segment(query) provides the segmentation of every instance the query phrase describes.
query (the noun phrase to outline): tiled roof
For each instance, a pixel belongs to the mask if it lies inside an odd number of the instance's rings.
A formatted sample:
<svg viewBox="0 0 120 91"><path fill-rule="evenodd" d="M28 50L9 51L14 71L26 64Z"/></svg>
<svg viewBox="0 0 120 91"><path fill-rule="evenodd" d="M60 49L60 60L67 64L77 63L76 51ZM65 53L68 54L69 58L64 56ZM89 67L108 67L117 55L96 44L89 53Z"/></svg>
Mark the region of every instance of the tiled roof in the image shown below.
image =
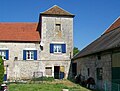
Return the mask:
<svg viewBox="0 0 120 91"><path fill-rule="evenodd" d="M105 32L104 34L109 32L113 30L118 27L120 27L120 16L115 20L116 21L112 23L114 24L110 25L110 26Z"/></svg>
<svg viewBox="0 0 120 91"><path fill-rule="evenodd" d="M116 25L117 23L117 27L111 27L111 29L109 30L112 30L104 34L90 44L82 50L76 55L73 57L73 60L84 56L90 55L96 53L97 53L111 49L117 48L120 47L120 24L119 26L120 22L120 19L118 19L116 24L116 22L111 25Z"/></svg>
<svg viewBox="0 0 120 91"><path fill-rule="evenodd" d="M32 42L36 42L40 41L40 35L38 31L37 30L38 23L0 23L0 41L17 41Z"/></svg>
<svg viewBox="0 0 120 91"><path fill-rule="evenodd" d="M40 13L43 15L59 15L72 16L74 17L74 15L68 12L56 5L53 6L53 7L49 9L44 12Z"/></svg>

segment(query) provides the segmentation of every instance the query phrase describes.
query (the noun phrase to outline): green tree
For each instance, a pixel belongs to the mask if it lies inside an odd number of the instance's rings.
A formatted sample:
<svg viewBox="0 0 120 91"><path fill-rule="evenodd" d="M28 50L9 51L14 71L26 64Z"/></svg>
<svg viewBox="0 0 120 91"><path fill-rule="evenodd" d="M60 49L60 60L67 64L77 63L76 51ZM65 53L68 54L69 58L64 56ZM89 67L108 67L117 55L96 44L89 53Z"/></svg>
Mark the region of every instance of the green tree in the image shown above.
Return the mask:
<svg viewBox="0 0 120 91"><path fill-rule="evenodd" d="M73 56L79 52L79 49L76 47L74 47L73 52Z"/></svg>
<svg viewBox="0 0 120 91"><path fill-rule="evenodd" d="M4 62L1 56L0 57L0 84L2 84L4 76Z"/></svg>

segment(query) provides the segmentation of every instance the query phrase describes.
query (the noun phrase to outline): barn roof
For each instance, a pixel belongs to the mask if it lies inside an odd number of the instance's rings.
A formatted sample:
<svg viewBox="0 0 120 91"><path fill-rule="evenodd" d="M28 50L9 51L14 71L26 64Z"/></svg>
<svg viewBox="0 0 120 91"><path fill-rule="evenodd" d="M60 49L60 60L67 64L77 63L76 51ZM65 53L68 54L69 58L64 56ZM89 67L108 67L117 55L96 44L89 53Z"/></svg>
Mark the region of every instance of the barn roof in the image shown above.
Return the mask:
<svg viewBox="0 0 120 91"><path fill-rule="evenodd" d="M116 27L117 29L120 25L120 16L107 28L109 29L106 29L105 33L103 34L105 34L115 29Z"/></svg>
<svg viewBox="0 0 120 91"><path fill-rule="evenodd" d="M120 24L119 26L120 22L120 18L118 18L118 20L111 25L109 29L108 27L108 31L107 29L103 35L102 35L97 39L90 44L82 50L76 55L72 58L75 59L85 56L96 53L107 50L112 49L118 47L120 47ZM114 26L117 24L117 25L115 28Z"/></svg>

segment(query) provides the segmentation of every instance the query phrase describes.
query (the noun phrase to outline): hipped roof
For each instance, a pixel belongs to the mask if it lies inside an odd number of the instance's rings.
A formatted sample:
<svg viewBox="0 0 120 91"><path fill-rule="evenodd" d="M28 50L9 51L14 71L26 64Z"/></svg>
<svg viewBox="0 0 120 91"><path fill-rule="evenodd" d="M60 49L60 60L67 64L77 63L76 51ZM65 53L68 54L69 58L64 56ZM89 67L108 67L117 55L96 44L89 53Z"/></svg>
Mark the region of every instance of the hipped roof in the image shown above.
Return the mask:
<svg viewBox="0 0 120 91"><path fill-rule="evenodd" d="M44 12L41 13L41 15L50 15L63 16L70 16L74 17L74 15L63 9L56 5L54 5L54 6L50 8Z"/></svg>

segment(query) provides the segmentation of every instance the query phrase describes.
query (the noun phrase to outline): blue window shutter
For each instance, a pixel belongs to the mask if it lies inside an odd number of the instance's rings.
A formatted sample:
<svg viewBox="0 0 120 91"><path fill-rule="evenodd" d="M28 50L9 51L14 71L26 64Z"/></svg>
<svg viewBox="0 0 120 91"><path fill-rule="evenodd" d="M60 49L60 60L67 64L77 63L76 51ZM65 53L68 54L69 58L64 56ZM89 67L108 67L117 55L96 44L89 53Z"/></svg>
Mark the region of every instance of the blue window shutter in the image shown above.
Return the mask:
<svg viewBox="0 0 120 91"><path fill-rule="evenodd" d="M23 50L23 60L26 60L26 50Z"/></svg>
<svg viewBox="0 0 120 91"><path fill-rule="evenodd" d="M9 50L6 50L6 60L9 60Z"/></svg>
<svg viewBox="0 0 120 91"><path fill-rule="evenodd" d="M50 44L50 53L53 53L53 48L54 44Z"/></svg>
<svg viewBox="0 0 120 91"><path fill-rule="evenodd" d="M62 53L66 53L66 44L62 44Z"/></svg>
<svg viewBox="0 0 120 91"><path fill-rule="evenodd" d="M34 60L37 60L37 50L34 50Z"/></svg>

